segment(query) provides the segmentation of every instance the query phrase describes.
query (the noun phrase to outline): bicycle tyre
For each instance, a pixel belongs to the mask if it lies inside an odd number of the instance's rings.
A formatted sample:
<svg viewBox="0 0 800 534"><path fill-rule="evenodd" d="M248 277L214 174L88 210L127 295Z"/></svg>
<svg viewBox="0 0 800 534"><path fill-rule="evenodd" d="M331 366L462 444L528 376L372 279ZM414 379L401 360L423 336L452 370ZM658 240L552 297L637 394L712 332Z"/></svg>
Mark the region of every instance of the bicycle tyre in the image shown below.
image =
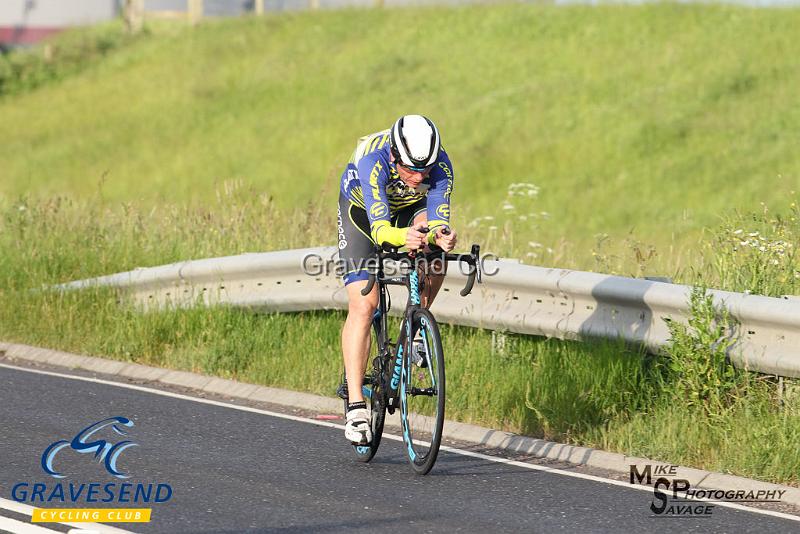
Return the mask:
<svg viewBox="0 0 800 534"><path fill-rule="evenodd" d="M403 357L400 386L400 394L401 422L406 453L413 469L417 474L424 475L430 472L437 458L441 442L445 413L445 366L440 334L435 318L428 310L423 308L415 311L412 317L411 340L415 339L417 333L420 329L427 360L424 367L413 362L413 355L409 353ZM407 327L403 325L397 350L404 350Z"/></svg>

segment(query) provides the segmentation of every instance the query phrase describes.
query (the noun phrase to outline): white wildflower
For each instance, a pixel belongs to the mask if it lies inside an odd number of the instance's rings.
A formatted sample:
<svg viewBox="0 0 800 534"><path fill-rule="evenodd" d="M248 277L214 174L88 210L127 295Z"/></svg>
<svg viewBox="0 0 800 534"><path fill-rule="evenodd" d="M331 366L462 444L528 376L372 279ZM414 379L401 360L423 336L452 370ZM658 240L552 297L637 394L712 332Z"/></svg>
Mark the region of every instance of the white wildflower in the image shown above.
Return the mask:
<svg viewBox="0 0 800 534"><path fill-rule="evenodd" d="M734 235L739 235L743 233L743 231L742 229L738 229L734 231L733 232Z"/></svg>
<svg viewBox="0 0 800 534"><path fill-rule="evenodd" d="M512 211L514 210L514 206L510 203L509 202L505 202L502 206L502 209L505 211Z"/></svg>
<svg viewBox="0 0 800 534"><path fill-rule="evenodd" d="M537 195L539 191L539 187L531 183L513 183L508 186L507 192L509 196L522 196L533 197Z"/></svg>
<svg viewBox="0 0 800 534"><path fill-rule="evenodd" d="M759 232L755 231L757 232L752 232L748 234L750 237L754 237L759 236Z"/></svg>
<svg viewBox="0 0 800 534"><path fill-rule="evenodd" d="M528 244L531 248L541 248L542 246L542 244L537 242L529 241Z"/></svg>

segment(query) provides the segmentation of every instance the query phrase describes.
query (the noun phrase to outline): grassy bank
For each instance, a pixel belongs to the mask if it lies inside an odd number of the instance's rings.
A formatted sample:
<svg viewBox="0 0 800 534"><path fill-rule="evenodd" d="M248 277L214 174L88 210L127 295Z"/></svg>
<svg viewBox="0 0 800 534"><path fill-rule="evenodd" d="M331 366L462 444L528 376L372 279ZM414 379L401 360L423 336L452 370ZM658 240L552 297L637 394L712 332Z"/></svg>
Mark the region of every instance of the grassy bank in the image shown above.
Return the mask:
<svg viewBox="0 0 800 534"><path fill-rule="evenodd" d="M496 213L510 183L530 181L541 188L535 212L550 214L530 238L555 250L564 238L584 268L591 264L590 251L598 241L632 239L667 256L694 245L702 228L716 225L718 214L737 208L752 211L761 201L774 205L796 187L800 164L795 156L800 119L795 97L800 77L792 58L800 56L800 9L761 10L737 7L661 4L637 6L567 7L524 5L333 11L211 21L194 28L178 25L152 26L149 34L115 48L71 73L0 101L0 123L15 125L0 130L0 194L10 199L29 194L70 194L83 198L99 191L112 201L207 202L221 181L236 178L272 196L281 207L302 204L313 195L334 205L338 176L359 135L387 127L396 116L413 110L426 113L438 121L458 175L452 211L467 220Z"/></svg>
<svg viewBox="0 0 800 534"><path fill-rule="evenodd" d="M0 339L206 373L333 396L340 374L339 334L343 318L341 313L261 315L226 308L140 313L112 290L63 293L29 291L46 284L117 271L139 265L260 250L319 244L328 227L316 203L304 207L310 216L280 208L244 189L230 188L205 208L144 208L129 204L104 205L100 200L3 204L0 226ZM650 356L615 343L582 344L508 334L502 347L493 344L491 331L445 326L443 331L448 370L448 417L533 435L796 485L800 462L795 449L800 432L800 400L792 380L780 397L774 380L736 372L724 361L724 348L717 343L720 318L698 298L695 328L675 332L673 347L662 356ZM796 293L800 268L792 246L800 240L797 206L789 205L776 215L768 211L730 219L696 246L703 259L684 281L713 281L713 286L771 294ZM513 254L513 234L500 241Z"/></svg>

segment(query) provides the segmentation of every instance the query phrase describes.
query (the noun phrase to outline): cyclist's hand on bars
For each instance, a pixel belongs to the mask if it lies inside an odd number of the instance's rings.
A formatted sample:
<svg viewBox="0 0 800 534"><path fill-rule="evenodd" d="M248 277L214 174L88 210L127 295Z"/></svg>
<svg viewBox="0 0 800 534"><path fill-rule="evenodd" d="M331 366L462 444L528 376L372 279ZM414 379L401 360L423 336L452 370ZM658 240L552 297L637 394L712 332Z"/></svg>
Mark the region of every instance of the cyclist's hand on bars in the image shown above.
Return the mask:
<svg viewBox="0 0 800 534"><path fill-rule="evenodd" d="M421 232L420 230L425 228L425 224L419 224L415 227L409 227L407 231L405 245L410 250L418 250L423 248L427 242L427 234Z"/></svg>
<svg viewBox="0 0 800 534"><path fill-rule="evenodd" d="M435 236L435 243L446 252L450 252L456 247L457 241L457 233L453 230L451 228L448 234L443 234L442 231L443 228L437 228Z"/></svg>

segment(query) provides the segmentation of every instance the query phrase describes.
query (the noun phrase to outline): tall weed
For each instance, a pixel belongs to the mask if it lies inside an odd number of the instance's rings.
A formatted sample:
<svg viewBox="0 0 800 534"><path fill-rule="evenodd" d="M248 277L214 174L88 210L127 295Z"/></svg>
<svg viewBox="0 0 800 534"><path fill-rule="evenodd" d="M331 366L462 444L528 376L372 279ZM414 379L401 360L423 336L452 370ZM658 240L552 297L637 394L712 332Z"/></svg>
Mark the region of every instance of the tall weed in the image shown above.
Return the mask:
<svg viewBox="0 0 800 534"><path fill-rule="evenodd" d="M737 370L730 364L728 353L735 342L733 335L736 330L732 318L726 310L715 306L712 297L704 288L697 287L691 292L688 324L670 321L668 325L671 336L671 340L664 349L669 369L667 394L683 399L689 409L699 409L709 417L723 417L738 398L737 394L744 385L746 374Z"/></svg>

